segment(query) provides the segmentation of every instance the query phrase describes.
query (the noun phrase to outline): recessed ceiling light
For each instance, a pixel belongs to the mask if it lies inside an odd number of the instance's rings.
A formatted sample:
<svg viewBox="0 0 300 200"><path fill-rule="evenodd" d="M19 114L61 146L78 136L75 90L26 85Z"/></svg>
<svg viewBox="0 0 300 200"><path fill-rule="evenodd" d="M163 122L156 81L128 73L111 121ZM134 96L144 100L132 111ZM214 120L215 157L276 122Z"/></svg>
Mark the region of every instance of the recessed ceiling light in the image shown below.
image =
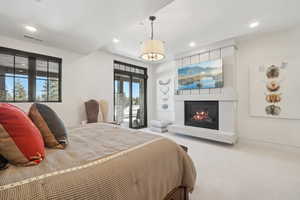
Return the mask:
<svg viewBox="0 0 300 200"><path fill-rule="evenodd" d="M257 21L253 21L255 22L251 22L249 25L250 28L254 28L258 26L259 26L260 23Z"/></svg>
<svg viewBox="0 0 300 200"><path fill-rule="evenodd" d="M121 41L117 38L113 38L113 42L115 43L119 43Z"/></svg>
<svg viewBox="0 0 300 200"><path fill-rule="evenodd" d="M192 47L196 46L196 43L195 42L191 42L190 41L189 46Z"/></svg>
<svg viewBox="0 0 300 200"><path fill-rule="evenodd" d="M25 26L25 29L28 31L33 33L37 31L37 29L35 27L31 26L27 26L29 25Z"/></svg>

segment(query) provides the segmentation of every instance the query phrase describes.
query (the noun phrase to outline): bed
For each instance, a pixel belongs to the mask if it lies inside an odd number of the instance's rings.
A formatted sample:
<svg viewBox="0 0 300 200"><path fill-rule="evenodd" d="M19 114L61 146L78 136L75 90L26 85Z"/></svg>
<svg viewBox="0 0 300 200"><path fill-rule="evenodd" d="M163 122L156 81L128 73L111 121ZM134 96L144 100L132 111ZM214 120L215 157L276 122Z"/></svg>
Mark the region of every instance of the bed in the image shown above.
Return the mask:
<svg viewBox="0 0 300 200"><path fill-rule="evenodd" d="M79 127L73 128L68 131L70 145L64 150L47 149L46 155L46 159L37 166L27 167L10 166L7 170L0 171L0 199L31 199L35 200L50 199L61 199L66 200L70 199L131 200L188 200L188 193L192 191L195 183L196 175L195 168L192 161L188 155L180 146L168 139L155 135L136 130L124 129L113 125L101 123L97 123Z"/></svg>

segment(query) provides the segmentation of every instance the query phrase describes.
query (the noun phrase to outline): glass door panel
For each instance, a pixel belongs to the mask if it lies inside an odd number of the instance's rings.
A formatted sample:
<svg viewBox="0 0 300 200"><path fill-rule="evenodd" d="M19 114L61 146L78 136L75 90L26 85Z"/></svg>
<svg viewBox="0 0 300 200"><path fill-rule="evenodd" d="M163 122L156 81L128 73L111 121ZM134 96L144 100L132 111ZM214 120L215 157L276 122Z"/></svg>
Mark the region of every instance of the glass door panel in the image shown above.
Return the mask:
<svg viewBox="0 0 300 200"><path fill-rule="evenodd" d="M144 83L145 83L144 79L142 78L133 77L132 82L132 128L140 128L145 126L145 93L144 89L145 87Z"/></svg>
<svg viewBox="0 0 300 200"><path fill-rule="evenodd" d="M147 126L147 108L146 104L147 78L147 69L136 66L133 66L128 64L115 61L114 64L114 120L123 126L131 128L143 128Z"/></svg>
<svg viewBox="0 0 300 200"><path fill-rule="evenodd" d="M131 121L130 117L131 113L130 104L131 104L130 99L130 89L131 77L127 75L121 74L115 74L114 87L114 111L115 121L123 126L128 127L130 127Z"/></svg>

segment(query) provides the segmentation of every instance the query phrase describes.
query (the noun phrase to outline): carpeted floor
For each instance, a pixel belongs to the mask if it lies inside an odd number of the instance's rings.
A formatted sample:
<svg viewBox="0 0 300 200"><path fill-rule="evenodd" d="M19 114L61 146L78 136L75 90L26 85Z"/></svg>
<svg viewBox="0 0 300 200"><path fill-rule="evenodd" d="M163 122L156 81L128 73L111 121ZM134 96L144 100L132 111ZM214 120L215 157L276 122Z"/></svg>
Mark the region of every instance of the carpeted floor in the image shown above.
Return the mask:
<svg viewBox="0 0 300 200"><path fill-rule="evenodd" d="M278 146L267 144L250 142L250 143L240 142L234 146L217 143L179 135L169 134L160 134L175 140L177 143L185 145L189 148L189 154L192 158L196 166L198 175L195 190L191 196L191 200L300 200L300 149L289 149Z"/></svg>

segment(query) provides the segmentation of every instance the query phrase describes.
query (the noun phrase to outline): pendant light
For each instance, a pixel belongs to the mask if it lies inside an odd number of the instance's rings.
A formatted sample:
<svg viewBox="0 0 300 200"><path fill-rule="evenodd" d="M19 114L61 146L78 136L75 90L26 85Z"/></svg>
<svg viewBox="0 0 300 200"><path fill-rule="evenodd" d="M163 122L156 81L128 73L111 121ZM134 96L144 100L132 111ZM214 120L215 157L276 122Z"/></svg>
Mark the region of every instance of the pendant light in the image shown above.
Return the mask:
<svg viewBox="0 0 300 200"><path fill-rule="evenodd" d="M159 40L154 40L153 33L153 23L156 18L155 16L150 16L149 19L151 22L151 40L147 40L142 43L142 51L141 58L147 61L157 61L161 60L165 57L164 46L163 42Z"/></svg>

